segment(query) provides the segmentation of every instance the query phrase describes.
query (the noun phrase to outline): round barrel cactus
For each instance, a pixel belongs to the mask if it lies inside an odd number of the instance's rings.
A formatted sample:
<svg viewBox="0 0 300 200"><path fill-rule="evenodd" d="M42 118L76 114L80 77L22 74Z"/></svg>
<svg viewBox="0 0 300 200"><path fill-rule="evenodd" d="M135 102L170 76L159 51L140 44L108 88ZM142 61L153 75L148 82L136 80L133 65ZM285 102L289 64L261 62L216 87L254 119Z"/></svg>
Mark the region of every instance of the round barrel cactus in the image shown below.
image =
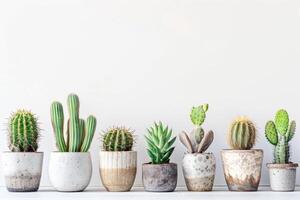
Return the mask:
<svg viewBox="0 0 300 200"><path fill-rule="evenodd" d="M133 131L124 127L113 127L105 132L103 136L103 149L106 151L131 151L134 141Z"/></svg>

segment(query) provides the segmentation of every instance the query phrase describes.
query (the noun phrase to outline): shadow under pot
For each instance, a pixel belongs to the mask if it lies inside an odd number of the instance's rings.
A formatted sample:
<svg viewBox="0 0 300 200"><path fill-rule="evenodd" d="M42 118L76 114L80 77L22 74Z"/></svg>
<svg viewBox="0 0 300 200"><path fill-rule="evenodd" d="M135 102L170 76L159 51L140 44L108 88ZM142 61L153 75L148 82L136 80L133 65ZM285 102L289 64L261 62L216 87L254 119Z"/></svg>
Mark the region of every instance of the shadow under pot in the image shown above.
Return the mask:
<svg viewBox="0 0 300 200"><path fill-rule="evenodd" d="M257 191L259 184L261 176L261 172L263 157L263 150L259 149L254 149L250 150L222 150L221 152L224 174L225 178L229 191Z"/></svg>
<svg viewBox="0 0 300 200"><path fill-rule="evenodd" d="M158 164L144 163L142 167L142 175L143 185L145 190L151 192L170 192L174 191L177 185L177 164L173 163Z"/></svg>
<svg viewBox="0 0 300 200"><path fill-rule="evenodd" d="M91 158L89 152L52 152L50 156L49 167L49 175L50 181L52 185L56 190L66 192L79 192L84 190L88 185L90 181L92 173L92 163Z"/></svg>
<svg viewBox="0 0 300 200"><path fill-rule="evenodd" d="M116 192L121 192L130 191L134 183L136 175L137 167L136 169L137 163L137 151L100 151L99 156L100 164L99 172L100 170L100 176L103 184L107 191Z"/></svg>
<svg viewBox="0 0 300 200"><path fill-rule="evenodd" d="M211 153L197 153L191 154L189 153L184 155L182 167L183 169L183 173L187 188L190 191L212 191L215 175L216 163L214 155Z"/></svg>
<svg viewBox="0 0 300 200"><path fill-rule="evenodd" d="M286 191L286 192L295 190L296 172L298 165L297 163L278 164L268 163L267 166L269 170L270 186L273 191L279 191L283 192Z"/></svg>
<svg viewBox="0 0 300 200"><path fill-rule="evenodd" d="M7 189L8 191L13 192L33 192L38 190L40 183L41 176L42 172L43 156L43 152L3 152L2 154L3 172Z"/></svg>

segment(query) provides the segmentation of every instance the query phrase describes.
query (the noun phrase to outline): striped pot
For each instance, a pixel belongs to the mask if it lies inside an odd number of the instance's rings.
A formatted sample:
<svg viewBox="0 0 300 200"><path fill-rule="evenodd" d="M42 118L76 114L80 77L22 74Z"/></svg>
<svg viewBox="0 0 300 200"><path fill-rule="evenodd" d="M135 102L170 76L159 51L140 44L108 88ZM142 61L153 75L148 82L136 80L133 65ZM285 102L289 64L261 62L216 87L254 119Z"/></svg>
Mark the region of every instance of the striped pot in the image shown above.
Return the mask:
<svg viewBox="0 0 300 200"><path fill-rule="evenodd" d="M128 191L132 188L136 176L137 156L137 151L121 151L117 152L109 151L100 151L99 155L100 157L100 175L102 182L103 186L105 187L107 191L117 192L121 192Z"/></svg>

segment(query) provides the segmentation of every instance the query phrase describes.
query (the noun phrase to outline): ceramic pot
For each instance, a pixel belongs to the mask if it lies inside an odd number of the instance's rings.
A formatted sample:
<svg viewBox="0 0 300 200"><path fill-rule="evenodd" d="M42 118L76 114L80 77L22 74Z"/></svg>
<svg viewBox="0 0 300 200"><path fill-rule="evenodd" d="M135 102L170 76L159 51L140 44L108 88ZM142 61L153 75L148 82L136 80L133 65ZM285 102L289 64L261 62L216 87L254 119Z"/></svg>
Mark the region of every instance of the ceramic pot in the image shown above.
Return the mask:
<svg viewBox="0 0 300 200"><path fill-rule="evenodd" d="M70 192L74 192L83 191L88 185L90 181L92 173L92 164L90 154L89 152L52 152L50 156L49 167L49 175L50 181L52 185L55 189L59 191Z"/></svg>
<svg viewBox="0 0 300 200"><path fill-rule="evenodd" d="M268 163L267 166L269 170L270 185L272 190L275 191L294 191L295 189L296 175L296 170L298 166L298 164L296 163L278 164Z"/></svg>
<svg viewBox="0 0 300 200"><path fill-rule="evenodd" d="M261 170L263 158L263 150L257 149L250 150L222 150L221 153L224 173L226 182L229 190L232 191L257 191L259 184L261 176Z"/></svg>
<svg viewBox="0 0 300 200"><path fill-rule="evenodd" d="M132 188L136 175L137 167L136 169L137 163L137 151L120 151L116 152L110 151L100 151L99 156L100 164L99 172L100 170L100 176L103 184L107 191L117 192L121 192L128 191Z"/></svg>
<svg viewBox="0 0 300 200"><path fill-rule="evenodd" d="M8 191L13 192L30 192L37 191L39 187L42 172L43 156L43 152L2 152L3 172L6 185Z"/></svg>
<svg viewBox="0 0 300 200"><path fill-rule="evenodd" d="M158 164L145 163L142 167L142 177L144 189L147 191L154 192L171 192L175 190L177 183L177 164L174 163Z"/></svg>
<svg viewBox="0 0 300 200"><path fill-rule="evenodd" d="M183 173L185 180L187 188L190 191L211 191L213 187L214 179L215 175L216 163L214 155L211 153L196 153L192 154L185 154L183 160L182 169L183 167Z"/></svg>

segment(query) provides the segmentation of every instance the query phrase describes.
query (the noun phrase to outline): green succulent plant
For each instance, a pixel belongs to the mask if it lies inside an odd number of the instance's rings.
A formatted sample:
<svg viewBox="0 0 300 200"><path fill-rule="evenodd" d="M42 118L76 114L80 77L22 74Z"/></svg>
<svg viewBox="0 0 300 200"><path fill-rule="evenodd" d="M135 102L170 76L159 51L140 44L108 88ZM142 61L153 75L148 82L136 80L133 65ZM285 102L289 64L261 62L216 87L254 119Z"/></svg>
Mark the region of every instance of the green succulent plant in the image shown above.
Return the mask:
<svg viewBox="0 0 300 200"><path fill-rule="evenodd" d="M66 142L64 136L64 116L63 107L61 103L56 101L52 103L51 108L51 118L53 130L55 134L56 142L57 147L59 151L64 152L87 152L90 146L95 132L96 126L96 118L90 114L86 121L80 118L79 117L79 97L75 94L70 94L67 101L69 114L69 117L67 125L66 138Z"/></svg>
<svg viewBox="0 0 300 200"><path fill-rule="evenodd" d="M19 110L12 114L12 115L9 120L9 125L8 129L9 135L8 139L9 141L9 149L14 152L36 152L38 148L39 130L38 123L37 119L34 114L29 111L25 110Z"/></svg>
<svg viewBox="0 0 300 200"><path fill-rule="evenodd" d="M103 149L106 151L131 151L134 143L134 138L133 131L130 129L123 127L113 127L105 132L103 136Z"/></svg>
<svg viewBox="0 0 300 200"><path fill-rule="evenodd" d="M160 164L169 163L170 159L175 147L172 146L177 138L175 137L172 138L172 129L169 129L168 126L164 126L160 121L157 125L156 121L153 126L148 129L148 134L145 136L148 148L147 147L147 152L151 160L152 165L153 164Z"/></svg>
<svg viewBox="0 0 300 200"><path fill-rule="evenodd" d="M275 146L274 151L274 162L280 164L289 163L290 154L289 153L289 144L288 144L294 136L296 129L296 122L294 121L289 122L289 116L286 110L282 109L281 109L277 111L274 121L269 121L266 123L265 130L265 135L267 139L271 144Z"/></svg>

